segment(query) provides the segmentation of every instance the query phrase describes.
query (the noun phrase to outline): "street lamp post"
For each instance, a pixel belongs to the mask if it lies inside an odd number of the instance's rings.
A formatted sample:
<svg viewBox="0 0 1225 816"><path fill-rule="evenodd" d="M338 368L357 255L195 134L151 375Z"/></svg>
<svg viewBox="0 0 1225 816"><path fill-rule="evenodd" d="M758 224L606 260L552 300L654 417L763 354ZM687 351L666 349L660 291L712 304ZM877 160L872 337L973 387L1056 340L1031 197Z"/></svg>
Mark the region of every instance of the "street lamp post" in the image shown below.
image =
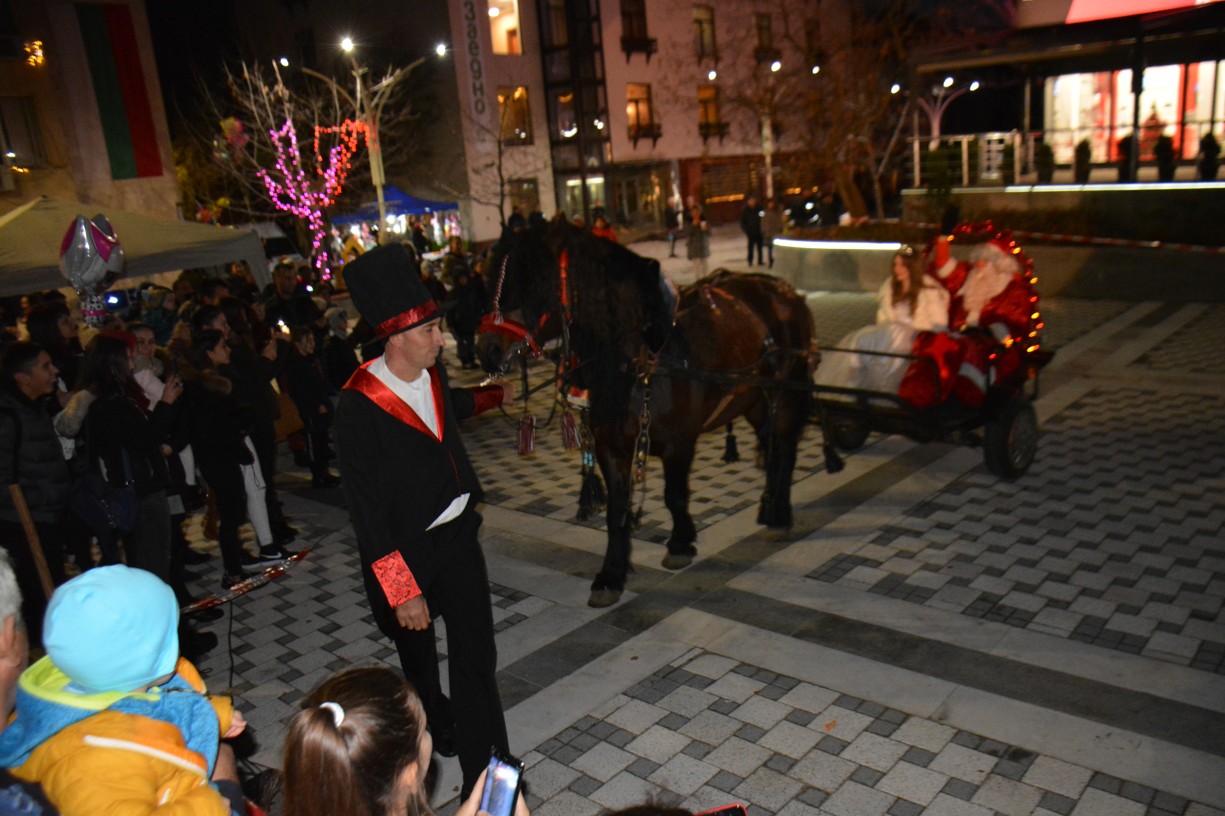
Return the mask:
<svg viewBox="0 0 1225 816"><path fill-rule="evenodd" d="M941 133L941 119L948 106L956 99L966 93L978 90L980 84L977 80L953 90L954 78L950 76L945 78L941 84L933 86L930 97L916 97L913 101L927 113L929 119L931 138L929 142L929 150L934 150L938 146Z"/></svg>
<svg viewBox="0 0 1225 816"><path fill-rule="evenodd" d="M354 108L356 120L361 122L365 129L371 172L371 180L376 193L379 217L379 244L383 242L386 225L386 208L384 194L385 178L379 136L379 125L383 109L394 87L425 62L426 57L419 58L410 64L395 70L373 85L363 80L367 69L359 65L353 53L355 47L351 37L345 37L341 43L341 49L348 55L356 85L355 92L352 96L330 77L305 67L302 72L327 84L337 95ZM436 53L445 55L445 46L440 46Z"/></svg>

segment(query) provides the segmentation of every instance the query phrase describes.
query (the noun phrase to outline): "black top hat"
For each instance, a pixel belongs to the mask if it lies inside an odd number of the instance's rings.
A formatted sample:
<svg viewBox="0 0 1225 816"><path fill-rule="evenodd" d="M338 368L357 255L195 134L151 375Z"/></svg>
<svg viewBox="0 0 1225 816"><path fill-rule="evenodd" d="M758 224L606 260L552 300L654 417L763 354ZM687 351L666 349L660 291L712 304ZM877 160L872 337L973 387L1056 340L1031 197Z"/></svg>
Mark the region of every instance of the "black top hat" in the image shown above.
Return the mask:
<svg viewBox="0 0 1225 816"><path fill-rule="evenodd" d="M442 310L431 296L421 280L412 256L404 247L397 243L373 248L344 266L344 279L354 304L360 314L375 330L377 337L382 338L413 328L439 316Z"/></svg>

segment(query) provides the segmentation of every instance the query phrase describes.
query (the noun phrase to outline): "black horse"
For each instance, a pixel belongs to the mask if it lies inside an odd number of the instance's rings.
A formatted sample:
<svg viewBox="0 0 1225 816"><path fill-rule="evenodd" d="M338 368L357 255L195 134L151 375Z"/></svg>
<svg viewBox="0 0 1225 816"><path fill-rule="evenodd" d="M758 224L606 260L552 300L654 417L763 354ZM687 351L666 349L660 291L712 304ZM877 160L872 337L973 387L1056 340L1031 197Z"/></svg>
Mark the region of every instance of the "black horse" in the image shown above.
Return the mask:
<svg viewBox="0 0 1225 816"><path fill-rule="evenodd" d="M690 471L699 434L723 427L742 415L754 427L765 462L766 482L757 521L772 528L788 528L792 522L790 492L797 447L809 413L814 330L810 311L791 286L773 276L719 271L674 294L658 263L561 221L504 238L495 249L489 268L500 312L528 327L538 343L550 339L539 334L564 334L573 377L590 392L590 422L595 454L607 487L608 546L603 566L593 583L590 606L608 606L619 600L630 564L634 459L648 452L663 459L666 505L674 521L663 566L671 570L686 567L696 554L696 530L688 511Z"/></svg>

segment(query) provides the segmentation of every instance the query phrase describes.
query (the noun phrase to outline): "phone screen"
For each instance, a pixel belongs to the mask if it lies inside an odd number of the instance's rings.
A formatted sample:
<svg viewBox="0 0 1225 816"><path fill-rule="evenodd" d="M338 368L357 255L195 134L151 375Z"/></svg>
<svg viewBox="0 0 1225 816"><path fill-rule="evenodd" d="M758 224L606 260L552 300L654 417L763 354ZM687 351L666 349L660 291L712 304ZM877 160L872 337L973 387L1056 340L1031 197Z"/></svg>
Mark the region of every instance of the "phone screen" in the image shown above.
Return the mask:
<svg viewBox="0 0 1225 816"><path fill-rule="evenodd" d="M513 816L523 765L518 759L495 752L490 759L484 787L479 810L494 816Z"/></svg>

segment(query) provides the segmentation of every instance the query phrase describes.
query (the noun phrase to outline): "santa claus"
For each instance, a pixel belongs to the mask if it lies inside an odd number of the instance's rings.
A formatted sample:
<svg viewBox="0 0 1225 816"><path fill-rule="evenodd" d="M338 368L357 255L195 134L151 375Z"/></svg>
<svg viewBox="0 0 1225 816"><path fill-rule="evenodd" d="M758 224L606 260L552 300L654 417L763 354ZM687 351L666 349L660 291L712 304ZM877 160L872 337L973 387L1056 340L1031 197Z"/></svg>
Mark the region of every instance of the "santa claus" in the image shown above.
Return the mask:
<svg viewBox="0 0 1225 816"><path fill-rule="evenodd" d="M938 404L951 395L972 409L981 406L990 385L1011 375L1021 365L1024 342L1035 336L1038 297L1024 269L1021 250L1006 232L976 247L969 262L952 259L947 237L938 237L933 245L929 273L951 293L949 333L923 332L916 338L912 354L920 359L910 366L898 394L920 408Z"/></svg>

